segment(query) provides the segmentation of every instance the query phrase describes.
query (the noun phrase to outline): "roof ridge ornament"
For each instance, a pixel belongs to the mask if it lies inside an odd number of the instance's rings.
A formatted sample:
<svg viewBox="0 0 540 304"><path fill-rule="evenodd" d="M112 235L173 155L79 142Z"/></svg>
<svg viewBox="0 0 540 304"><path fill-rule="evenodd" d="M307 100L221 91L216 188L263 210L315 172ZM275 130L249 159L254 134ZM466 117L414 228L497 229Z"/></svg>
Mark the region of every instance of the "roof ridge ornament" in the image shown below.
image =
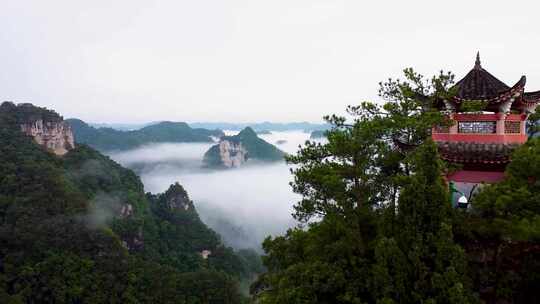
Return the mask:
<svg viewBox="0 0 540 304"><path fill-rule="evenodd" d="M475 69L479 69L483 68L481 66L480 55L478 50L476 57L475 65L474 67Z"/></svg>

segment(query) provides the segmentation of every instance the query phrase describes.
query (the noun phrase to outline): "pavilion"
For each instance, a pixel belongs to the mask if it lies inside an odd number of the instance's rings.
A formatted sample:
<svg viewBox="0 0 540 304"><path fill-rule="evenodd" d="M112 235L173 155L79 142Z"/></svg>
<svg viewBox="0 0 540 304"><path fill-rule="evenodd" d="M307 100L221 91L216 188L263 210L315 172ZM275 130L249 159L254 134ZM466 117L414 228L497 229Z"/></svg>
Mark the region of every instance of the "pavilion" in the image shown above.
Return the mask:
<svg viewBox="0 0 540 304"><path fill-rule="evenodd" d="M446 178L455 183L461 183L469 186L482 183L495 183L501 181L504 177L504 170L507 164L511 161L510 156L514 149L527 141L526 122L529 114L534 112L540 101L540 91L530 92L525 92L526 77L522 76L514 85L510 87L492 75L481 66L479 53L477 54L476 61L473 69L462 79L455 84L454 89L457 93L448 100L441 100L436 106L438 110L447 112L452 124L448 127L435 126L432 131L432 137L438 146L441 157L448 162L460 165L461 169L450 174ZM468 110L466 105L471 103L480 104L483 109L472 112Z"/></svg>

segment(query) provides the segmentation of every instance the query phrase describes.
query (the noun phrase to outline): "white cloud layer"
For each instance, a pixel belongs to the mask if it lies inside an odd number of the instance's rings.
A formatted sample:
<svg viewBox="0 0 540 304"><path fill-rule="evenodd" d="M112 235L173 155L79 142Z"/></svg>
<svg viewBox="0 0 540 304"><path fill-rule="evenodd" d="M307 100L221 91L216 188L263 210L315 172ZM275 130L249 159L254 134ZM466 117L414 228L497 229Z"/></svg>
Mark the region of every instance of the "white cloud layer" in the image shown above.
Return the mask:
<svg viewBox="0 0 540 304"><path fill-rule="evenodd" d="M203 144L156 144L125 152L111 154L111 157L124 165L138 168L146 190L155 193L166 191L171 183L178 181L184 186L193 201L204 222L222 234L228 244L238 248L250 247L258 249L265 236L281 234L296 224L291 216L293 204L299 200L299 196L293 193L289 183L293 179L285 162L269 164L252 163L238 169L224 170L216 170L200 169L202 156L209 145ZM271 143L278 140L287 140L286 144L278 147L289 153L296 153L297 147L309 137L309 133L296 132L273 132L269 135L260 136Z"/></svg>

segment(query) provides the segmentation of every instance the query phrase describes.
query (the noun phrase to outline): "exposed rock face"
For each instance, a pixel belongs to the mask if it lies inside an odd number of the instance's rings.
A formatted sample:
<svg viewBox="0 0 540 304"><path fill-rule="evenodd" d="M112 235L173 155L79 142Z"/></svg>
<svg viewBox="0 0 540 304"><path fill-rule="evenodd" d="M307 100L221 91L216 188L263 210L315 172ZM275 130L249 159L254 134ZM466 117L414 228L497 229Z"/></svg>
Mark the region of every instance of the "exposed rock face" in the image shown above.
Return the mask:
<svg viewBox="0 0 540 304"><path fill-rule="evenodd" d="M63 155L75 147L74 142L74 136L70 126L63 119L59 114L51 110L44 108L35 106L29 103L24 103L16 104L12 102L3 102L0 106L0 113L3 118L3 123L13 128L19 128L25 134L32 137L36 143L57 155Z"/></svg>
<svg viewBox="0 0 540 304"><path fill-rule="evenodd" d="M243 146L240 142L233 142L228 140L224 140L219 143L219 155L222 163L224 167L230 168L234 168L239 167L243 164L248 160L248 152Z"/></svg>
<svg viewBox="0 0 540 304"><path fill-rule="evenodd" d="M233 168L240 167L249 160L268 161L282 161L285 154L282 151L258 137L256 133L249 127L242 130L239 134L232 136L226 136L222 137L219 144L213 146L205 153L203 161L206 166L212 168Z"/></svg>
<svg viewBox="0 0 540 304"><path fill-rule="evenodd" d="M26 134L33 137L36 142L48 149L57 155L63 155L75 147L73 133L70 126L65 121L43 121L42 119L22 124L21 125L21 130Z"/></svg>

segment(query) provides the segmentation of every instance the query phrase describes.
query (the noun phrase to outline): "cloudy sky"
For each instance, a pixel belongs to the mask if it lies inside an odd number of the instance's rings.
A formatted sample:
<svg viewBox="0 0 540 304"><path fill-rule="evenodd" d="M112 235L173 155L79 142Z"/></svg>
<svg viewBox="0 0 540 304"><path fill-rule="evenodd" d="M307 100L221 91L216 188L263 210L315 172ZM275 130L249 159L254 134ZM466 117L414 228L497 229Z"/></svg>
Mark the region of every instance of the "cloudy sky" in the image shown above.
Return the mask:
<svg viewBox="0 0 540 304"><path fill-rule="evenodd" d="M159 120L252 122L257 121L319 121L324 114L342 112L346 105L377 98L377 83L386 78L399 76L402 69L411 66L428 76L442 69L451 70L460 78L472 67L477 49L481 52L483 67L511 86L524 74L528 76L528 90L540 90L540 22L538 1L480 1L464 0L444 1L270 0L195 0L158 1L142 0L116 1L48 0L0 0L0 99L31 103L55 109L66 117L77 117L94 122L139 122Z"/></svg>

